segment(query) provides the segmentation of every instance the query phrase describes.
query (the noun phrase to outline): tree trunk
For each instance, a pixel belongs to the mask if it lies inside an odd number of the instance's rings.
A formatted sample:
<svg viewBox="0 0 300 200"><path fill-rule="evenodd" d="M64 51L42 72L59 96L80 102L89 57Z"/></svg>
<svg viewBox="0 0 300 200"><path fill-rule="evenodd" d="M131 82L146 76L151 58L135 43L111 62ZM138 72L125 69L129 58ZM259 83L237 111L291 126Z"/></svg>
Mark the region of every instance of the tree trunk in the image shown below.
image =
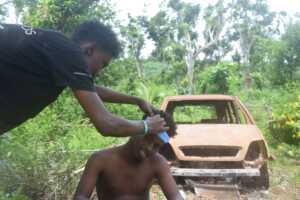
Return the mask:
<svg viewBox="0 0 300 200"><path fill-rule="evenodd" d="M254 42L254 38L252 37L248 31L248 28L247 30L243 30L240 26L239 34L240 32L240 39L241 57L241 62L245 69L245 82L246 88L250 88L252 84L252 78L250 72L250 52Z"/></svg>
<svg viewBox="0 0 300 200"><path fill-rule="evenodd" d="M185 58L186 65L187 69L188 85L188 94L193 94L193 90L194 84L193 86L194 72L195 59L194 55L195 53L192 46L192 42L189 34L186 34L186 44L187 42L186 50L187 52Z"/></svg>
<svg viewBox="0 0 300 200"><path fill-rule="evenodd" d="M186 60L187 67L188 83L189 81L188 90L188 94L193 94L193 90L194 84L193 85L194 73L194 62L195 64L193 56L189 55L192 53L188 53Z"/></svg>
<svg viewBox="0 0 300 200"><path fill-rule="evenodd" d="M143 69L143 65L142 61L138 58L136 58L137 62L136 66L139 79L140 77L141 79L144 75Z"/></svg>

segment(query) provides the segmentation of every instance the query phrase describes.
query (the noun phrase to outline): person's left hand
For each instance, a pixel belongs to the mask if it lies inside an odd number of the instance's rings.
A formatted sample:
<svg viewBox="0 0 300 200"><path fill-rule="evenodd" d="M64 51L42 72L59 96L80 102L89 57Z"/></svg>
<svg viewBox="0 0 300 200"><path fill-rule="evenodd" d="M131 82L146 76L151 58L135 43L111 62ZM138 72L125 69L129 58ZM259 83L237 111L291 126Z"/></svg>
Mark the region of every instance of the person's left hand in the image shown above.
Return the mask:
<svg viewBox="0 0 300 200"><path fill-rule="evenodd" d="M145 113L149 116L153 116L154 114L155 109L156 111L159 109L157 109L148 102L144 100L140 100L138 103L139 108Z"/></svg>

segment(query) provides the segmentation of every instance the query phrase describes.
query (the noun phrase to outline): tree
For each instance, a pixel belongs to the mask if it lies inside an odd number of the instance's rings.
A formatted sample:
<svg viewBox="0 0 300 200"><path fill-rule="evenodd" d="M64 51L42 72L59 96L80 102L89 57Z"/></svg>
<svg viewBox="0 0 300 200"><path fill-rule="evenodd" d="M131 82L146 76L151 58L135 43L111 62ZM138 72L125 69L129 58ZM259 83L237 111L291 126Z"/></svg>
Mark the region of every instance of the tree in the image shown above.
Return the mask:
<svg viewBox="0 0 300 200"><path fill-rule="evenodd" d="M275 12L270 12L266 0L257 0L253 1L247 0L232 0L229 6L231 9L231 22L234 32L236 38L239 44L240 52L241 64L245 67L246 71L246 77L249 77L250 73L250 56L258 37L264 37L274 33L273 21L275 16ZM249 87L250 82L246 83Z"/></svg>
<svg viewBox="0 0 300 200"><path fill-rule="evenodd" d="M8 1L3 1L5 2L1 2L0 5L0 20L2 21L6 15L7 13L7 4L11 3Z"/></svg>
<svg viewBox="0 0 300 200"><path fill-rule="evenodd" d="M231 34L228 30L224 33L225 29L226 23L228 16L225 15L229 9L225 4L223 0L219 0L215 5L210 5L204 9L203 19L205 23L205 28L203 31L203 37L206 44L210 44L208 48L203 49L204 56L203 63L213 65L217 64L228 52L232 50L230 43L232 41Z"/></svg>
<svg viewBox="0 0 300 200"><path fill-rule="evenodd" d="M129 20L128 24L125 26L121 26L121 33L125 39L125 42L127 50L128 56L133 58L137 61L136 66L138 75L141 79L144 75L143 68L143 64L141 56L142 50L144 48L145 42L145 33L144 28L142 25L144 20L143 17L139 17L135 18L129 15L129 17L128 15Z"/></svg>
<svg viewBox="0 0 300 200"><path fill-rule="evenodd" d="M169 17L165 8L162 8L157 14L150 19L148 21L145 17L143 25L146 29L149 37L155 44L155 49L152 53L153 56L159 60L163 62L167 60L165 53L166 48L167 48L174 39L174 28L171 23Z"/></svg>
<svg viewBox="0 0 300 200"><path fill-rule="evenodd" d="M296 21L298 22L288 24L286 32L282 35L281 39L283 43L284 48L281 48L275 60L274 66L276 70L276 76L278 79L277 83L281 84L285 83L289 81L294 81L299 80L300 76L300 34L299 36L300 28L300 21Z"/></svg>
<svg viewBox="0 0 300 200"><path fill-rule="evenodd" d="M49 28L58 30L63 32L68 33L72 32L73 28L81 22L88 19L98 19L102 21L107 24L113 24L113 21L115 14L112 7L108 1L104 1L94 0L89 0L85 1L79 0L41 0L36 4L31 5L23 15L25 23L30 24L37 27Z"/></svg>
<svg viewBox="0 0 300 200"><path fill-rule="evenodd" d="M282 85L292 81L297 81L300 77L300 38L299 34L300 28L300 21L296 21L288 24L284 34L278 39L270 38L257 38L256 44L251 55L251 62L253 66L255 71L263 74L266 79L273 85Z"/></svg>
<svg viewBox="0 0 300 200"><path fill-rule="evenodd" d="M221 34L224 27L224 8L222 0L218 1L215 7L211 6L205 14L206 16L204 21L205 25L204 40L201 39L199 29L201 9L199 4L186 3L179 0L171 0L167 2L167 7L149 20L148 27L149 36L156 43L156 48L153 55L162 61L166 61L173 65L175 61L177 66L182 65L182 60L184 61L183 65L186 69L186 77L188 84L186 92L192 95L194 86L194 72L195 64L201 53L206 54L206 57L213 55L218 48L218 44L221 40ZM185 79L183 76L181 79Z"/></svg>
<svg viewBox="0 0 300 200"><path fill-rule="evenodd" d="M20 19L21 16L25 9L28 8L36 6L38 2L38 0L12 0L12 4L15 9L15 13L16 23L19 23Z"/></svg>
<svg viewBox="0 0 300 200"><path fill-rule="evenodd" d="M38 0L7 0L2 3L0 3L0 17L3 16L7 15L8 6L9 7L13 7L15 10L15 17L16 21L14 22L18 23L20 22L20 18L22 14L26 8L31 7L37 4L38 2Z"/></svg>
<svg viewBox="0 0 300 200"><path fill-rule="evenodd" d="M200 5L194 5L182 2L178 0L170 0L168 5L173 11L176 15L175 19L173 19L174 24L176 24L177 28L177 38L178 43L184 47L185 51L185 55L184 57L187 70L188 84L188 94L192 94L193 92L194 69L195 61L201 50L201 49L197 44L198 34L195 28L200 14Z"/></svg>

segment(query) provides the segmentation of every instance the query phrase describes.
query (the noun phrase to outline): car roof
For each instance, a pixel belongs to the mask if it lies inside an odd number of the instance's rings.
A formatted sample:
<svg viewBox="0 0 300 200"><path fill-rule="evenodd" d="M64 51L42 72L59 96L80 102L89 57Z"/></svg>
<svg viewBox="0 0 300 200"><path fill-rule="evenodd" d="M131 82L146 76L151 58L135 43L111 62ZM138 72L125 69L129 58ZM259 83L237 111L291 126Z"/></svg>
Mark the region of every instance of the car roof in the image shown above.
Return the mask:
<svg viewBox="0 0 300 200"><path fill-rule="evenodd" d="M234 100L234 98L233 96L218 94L207 94L203 95L183 95L173 96L169 96L164 99L167 101L182 101L205 100Z"/></svg>

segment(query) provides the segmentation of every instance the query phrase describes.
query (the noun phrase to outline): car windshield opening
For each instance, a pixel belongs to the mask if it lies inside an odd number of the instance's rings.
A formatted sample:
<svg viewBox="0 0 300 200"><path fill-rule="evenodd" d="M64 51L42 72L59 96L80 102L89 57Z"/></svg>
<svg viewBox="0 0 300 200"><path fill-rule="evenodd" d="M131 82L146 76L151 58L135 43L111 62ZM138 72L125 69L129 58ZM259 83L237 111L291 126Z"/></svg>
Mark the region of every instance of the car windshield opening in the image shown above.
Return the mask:
<svg viewBox="0 0 300 200"><path fill-rule="evenodd" d="M242 124L246 122L242 120L244 117L240 110L232 101L224 101L216 100L214 101L208 101L186 102L176 102L173 106L173 115L176 123L181 124Z"/></svg>

